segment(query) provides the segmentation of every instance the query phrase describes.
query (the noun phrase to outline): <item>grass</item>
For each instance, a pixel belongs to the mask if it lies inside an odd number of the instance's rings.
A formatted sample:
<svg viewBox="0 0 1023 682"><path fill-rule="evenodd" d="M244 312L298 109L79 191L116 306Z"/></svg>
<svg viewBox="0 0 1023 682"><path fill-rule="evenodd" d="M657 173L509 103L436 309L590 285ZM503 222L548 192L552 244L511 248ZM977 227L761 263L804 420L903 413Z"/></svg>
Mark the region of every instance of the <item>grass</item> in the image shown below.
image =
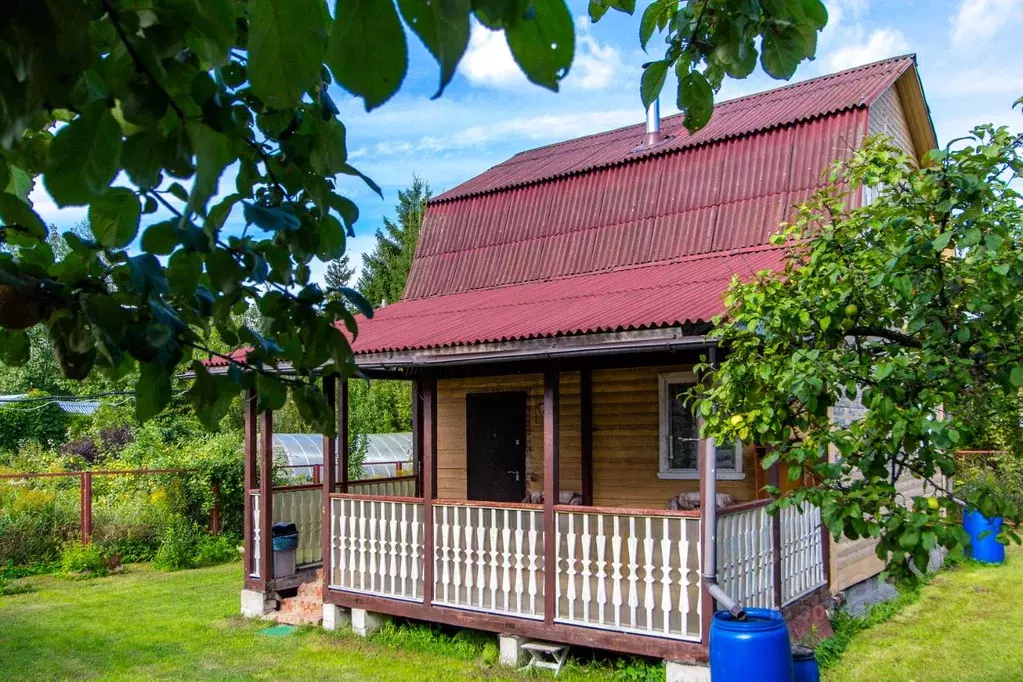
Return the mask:
<svg viewBox="0 0 1023 682"><path fill-rule="evenodd" d="M920 590L919 595L904 598L898 608L882 607L871 614L866 620L879 623L852 635L840 660L825 671L824 682L1017 682L1023 674L1023 547L1009 547L1006 565L997 567L970 562L939 574Z"/></svg>
<svg viewBox="0 0 1023 682"><path fill-rule="evenodd" d="M130 565L124 574L75 582L50 576L35 576L21 579L31 592L0 597L0 678L24 680L72 679L235 680L262 679L357 680L522 680L528 677L496 666L496 637L473 633L450 634L435 628L398 624L366 641L347 631L329 633L317 628L300 628L288 637L270 637L259 634L268 624L239 618L240 563L172 573L157 572L144 565ZM575 657L565 668L558 680L664 680L662 665L638 659L605 660Z"/></svg>
<svg viewBox="0 0 1023 682"><path fill-rule="evenodd" d="M70 581L50 576L25 576L16 582L27 593L0 595L0 678L23 680L72 679L174 679L237 680L260 679L372 680L524 680L526 676L496 666L496 636L399 623L364 641L348 631L329 633L317 628L300 628L286 638L260 635L267 624L237 617L241 573L239 563L210 568L164 574L143 565L131 565L124 574L82 581ZM916 595L905 596L897 604L878 607L862 623L840 625L841 640L828 642L834 663L825 672L825 682L953 682L995 682L1019 680L1023 664L1023 548L1010 548L1006 567L967 564L938 575ZM576 649L559 680L664 680L663 667L657 662L628 658L606 658Z"/></svg>

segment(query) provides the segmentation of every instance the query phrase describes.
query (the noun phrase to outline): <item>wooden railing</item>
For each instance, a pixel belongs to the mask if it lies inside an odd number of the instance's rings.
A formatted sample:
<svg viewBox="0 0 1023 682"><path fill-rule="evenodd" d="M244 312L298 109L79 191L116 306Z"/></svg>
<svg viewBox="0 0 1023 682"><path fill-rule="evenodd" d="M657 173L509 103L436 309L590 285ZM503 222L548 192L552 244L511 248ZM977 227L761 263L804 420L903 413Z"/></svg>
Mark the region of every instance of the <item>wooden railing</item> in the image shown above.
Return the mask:
<svg viewBox="0 0 1023 682"><path fill-rule="evenodd" d="M416 477L412 476L402 476L389 478L371 479L356 481L351 481L347 484L349 493L362 495L411 497L415 495Z"/></svg>
<svg viewBox="0 0 1023 682"><path fill-rule="evenodd" d="M322 486L310 484L274 489L272 514L274 523L285 521L294 522L298 528L299 540L296 555L296 564L300 567L322 563L321 529L322 525Z"/></svg>
<svg viewBox="0 0 1023 682"><path fill-rule="evenodd" d="M759 502L720 510L717 523L717 573L718 583L726 593L744 606L751 607L772 608L776 606L772 520L766 509L770 499Z"/></svg>
<svg viewBox="0 0 1023 682"><path fill-rule="evenodd" d="M434 499L431 505L432 527L424 528L424 502L421 498L341 493L331 495L331 588L423 603L427 591L433 605L528 619L552 619L555 623L685 641L702 641L704 609L700 576L701 540L699 512L643 510L554 505L554 557L545 550L544 510L541 505ZM720 511L717 523L718 580L723 589L746 607L778 608L825 584L818 510L785 510L781 518L768 515L766 499ZM545 595L546 573L556 573L550 583L554 596ZM433 572L429 590L424 582L426 572Z"/></svg>
<svg viewBox="0 0 1023 682"><path fill-rule="evenodd" d="M699 573L700 553L699 514L558 506L556 510L558 590L556 619L560 622L602 629L700 641L702 604Z"/></svg>
<svg viewBox="0 0 1023 682"><path fill-rule="evenodd" d="M252 526L250 530L251 536L251 549L250 564L248 567L248 575L253 578L260 578L260 572L261 546L260 501L260 492L250 491L247 504L251 505L251 514Z"/></svg>
<svg viewBox="0 0 1023 682"><path fill-rule="evenodd" d="M544 618L544 539L542 506L530 505L452 501L437 501L433 507L435 550L434 555L434 604L532 618Z"/></svg>
<svg viewBox="0 0 1023 682"><path fill-rule="evenodd" d="M423 601L424 573L424 546L423 509L422 500L415 498L375 498L335 493L331 498L331 557L329 587L412 601Z"/></svg>
<svg viewBox="0 0 1023 682"><path fill-rule="evenodd" d="M801 510L795 507L786 507L780 511L780 561L782 592L782 604L786 605L826 583L823 556L824 549L821 528L821 516L819 507L805 505Z"/></svg>

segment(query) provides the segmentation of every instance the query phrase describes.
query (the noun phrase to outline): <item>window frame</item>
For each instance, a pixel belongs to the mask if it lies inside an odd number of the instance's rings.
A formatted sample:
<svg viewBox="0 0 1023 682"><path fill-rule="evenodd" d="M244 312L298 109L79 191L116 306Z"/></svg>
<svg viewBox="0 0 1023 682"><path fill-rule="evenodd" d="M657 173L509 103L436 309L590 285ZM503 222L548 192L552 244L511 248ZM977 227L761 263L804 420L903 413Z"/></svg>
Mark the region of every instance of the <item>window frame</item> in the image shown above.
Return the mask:
<svg viewBox="0 0 1023 682"><path fill-rule="evenodd" d="M690 371L678 371L658 374L659 447L658 478L664 480L699 480L699 469L678 469L669 467L670 459L671 437L670 429L671 421L671 401L674 397L669 395L668 386L672 384L697 384L696 375ZM743 459L743 442L737 438L735 445L735 459L733 469L717 469L717 480L744 480L746 476L742 469ZM702 453L705 440L701 437L698 441L698 452ZM697 429L702 427L703 419L697 415Z"/></svg>

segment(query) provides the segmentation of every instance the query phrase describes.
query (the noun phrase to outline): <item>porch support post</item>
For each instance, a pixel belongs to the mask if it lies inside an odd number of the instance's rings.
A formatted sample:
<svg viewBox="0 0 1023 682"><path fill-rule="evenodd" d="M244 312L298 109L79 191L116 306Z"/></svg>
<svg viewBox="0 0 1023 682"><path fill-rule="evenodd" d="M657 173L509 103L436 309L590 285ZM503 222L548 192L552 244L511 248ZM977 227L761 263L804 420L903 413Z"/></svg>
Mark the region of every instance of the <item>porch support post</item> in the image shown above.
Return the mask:
<svg viewBox="0 0 1023 682"><path fill-rule="evenodd" d="M338 379L337 402L337 430L338 434L337 443L337 481L342 492L348 492L349 474L349 448L350 444L349 421L349 401L348 380L342 377Z"/></svg>
<svg viewBox="0 0 1023 682"><path fill-rule="evenodd" d="M771 517L772 543L774 605L779 610L782 604L781 546L781 535L780 514L776 514ZM767 484L780 488L780 462L775 462L767 471Z"/></svg>
<svg viewBox="0 0 1023 682"><path fill-rule="evenodd" d="M257 568L253 563L253 531L256 521L253 517L252 501L251 494L257 487L257 432L256 393L255 389L248 389L244 404L244 480L243 484L244 518L244 530L243 528L245 578L249 577Z"/></svg>
<svg viewBox="0 0 1023 682"><path fill-rule="evenodd" d="M700 516L701 538L707 538L704 528L708 520L706 513L709 505L716 504L716 500L710 496L709 476L705 465L707 444L705 439L700 438L699 445L698 469L700 498ZM701 579L701 643L705 646L709 646L709 638L712 619L715 608L715 602L707 587L706 582ZM708 550L701 541L701 567L703 564L703 553Z"/></svg>
<svg viewBox="0 0 1023 682"><path fill-rule="evenodd" d="M415 497L423 497L423 491L423 383L419 380L412 380L412 460L415 477Z"/></svg>
<svg viewBox="0 0 1023 682"><path fill-rule="evenodd" d="M422 485L424 536L424 605L428 606L432 604L434 592L435 537L433 514L433 500L436 495L436 474L437 470L436 451L437 384L435 378L419 382L422 395Z"/></svg>
<svg viewBox="0 0 1023 682"><path fill-rule="evenodd" d="M556 594L558 577L556 523L554 506L558 502L559 490L559 450L560 374L557 367L546 369L544 376L544 406L543 410L544 438L544 538L545 542L544 599L544 615L546 624L553 625L557 610Z"/></svg>
<svg viewBox="0 0 1023 682"><path fill-rule="evenodd" d="M271 410L267 409L261 414L260 455L260 571L260 576L264 583L268 583L274 578L273 571L272 542L271 532L273 513L273 415Z"/></svg>
<svg viewBox="0 0 1023 682"><path fill-rule="evenodd" d="M319 478L322 485L321 536L321 552L323 572L323 584L324 590L331 584L333 568L332 555L332 538L333 520L330 495L334 492L337 456L338 435L332 436L323 436L323 460ZM327 403L331 410L337 409L337 378L335 374L322 377L322 389Z"/></svg>
<svg viewBox="0 0 1023 682"><path fill-rule="evenodd" d="M592 370L583 368L580 372L580 406L581 414L580 418L581 468L581 492L584 506L593 506L593 444L592 421Z"/></svg>

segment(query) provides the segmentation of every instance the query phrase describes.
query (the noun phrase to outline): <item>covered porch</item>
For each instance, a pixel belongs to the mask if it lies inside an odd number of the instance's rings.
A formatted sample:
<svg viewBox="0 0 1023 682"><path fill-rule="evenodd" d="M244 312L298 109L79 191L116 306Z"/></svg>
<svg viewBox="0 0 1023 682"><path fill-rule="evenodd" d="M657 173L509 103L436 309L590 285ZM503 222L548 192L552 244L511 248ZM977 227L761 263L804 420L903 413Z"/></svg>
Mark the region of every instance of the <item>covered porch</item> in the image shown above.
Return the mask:
<svg viewBox="0 0 1023 682"><path fill-rule="evenodd" d="M765 482L754 446L738 443L718 455L717 489L731 500L712 500L703 454L708 443L690 435L671 406L672 396L706 346L630 355L487 364L485 373L471 366L379 368L367 363L367 374L413 381L413 476L381 481L347 481L347 394L345 383L326 376L322 385L338 411L338 439L325 438L321 485L266 491L255 470L272 471L272 454L255 452L256 418L253 406L246 438L250 519L246 544L247 586L269 595L322 575L323 604L549 641L690 662L705 662L713 602L701 580L707 505L718 503L714 532L718 584L743 605L797 610L806 597L824 592L827 581L828 542L817 509L788 510L772 518L758 492ZM284 513L299 524L302 571L295 577L274 577L268 530ZM259 417L263 443L272 435L272 414ZM699 502L691 508L672 508L687 492ZM270 510L259 502L271 498Z"/></svg>

